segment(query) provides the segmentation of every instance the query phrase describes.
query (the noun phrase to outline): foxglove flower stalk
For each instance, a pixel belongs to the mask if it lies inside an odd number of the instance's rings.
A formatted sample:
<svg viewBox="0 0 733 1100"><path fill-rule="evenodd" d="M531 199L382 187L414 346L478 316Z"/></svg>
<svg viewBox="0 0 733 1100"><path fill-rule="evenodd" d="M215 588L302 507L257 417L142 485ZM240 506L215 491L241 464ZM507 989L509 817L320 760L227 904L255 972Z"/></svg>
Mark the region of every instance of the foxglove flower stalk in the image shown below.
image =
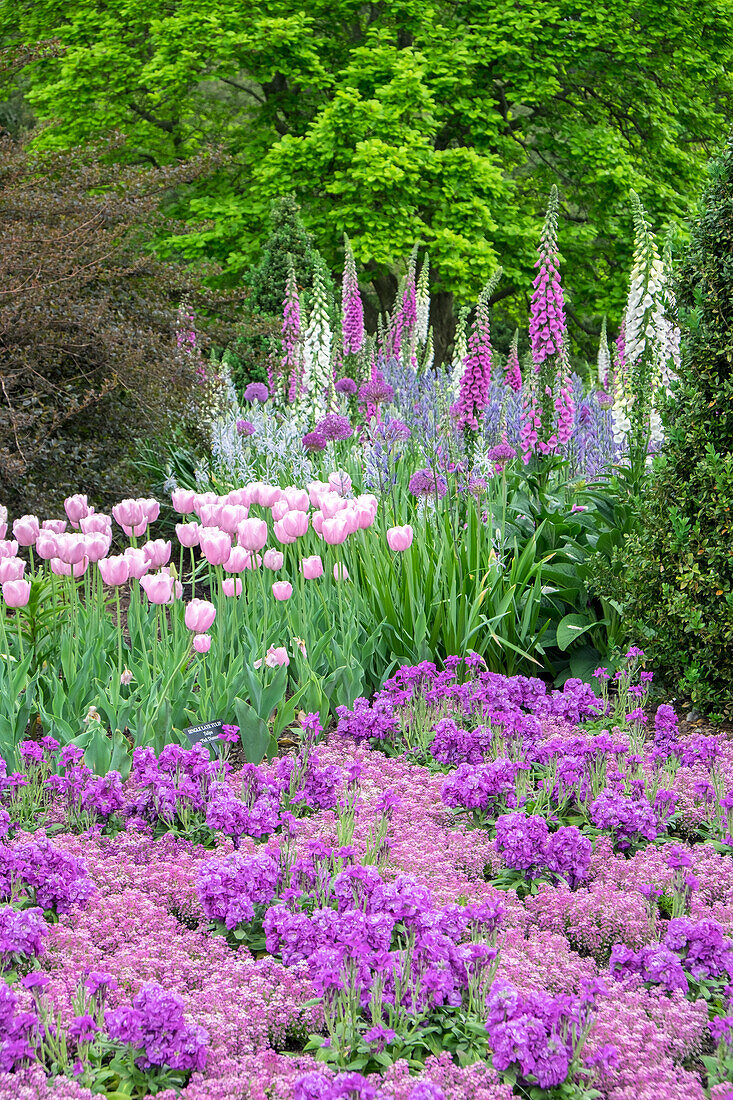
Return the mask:
<svg viewBox="0 0 733 1100"><path fill-rule="evenodd" d="M467 324L469 311L467 307L462 307L459 311L452 359L451 390L452 399L457 399L460 389L460 383L464 370L464 361L468 354L467 331Z"/></svg>
<svg viewBox="0 0 733 1100"><path fill-rule="evenodd" d="M342 288L342 309L343 355L357 355L362 349L364 342L364 329L363 308L359 289L353 252L349 239L345 235L345 259Z"/></svg>
<svg viewBox="0 0 733 1100"><path fill-rule="evenodd" d="M505 381L507 385L513 392L517 393L521 391L522 387L522 378L518 352L518 330L515 330L505 368Z"/></svg>
<svg viewBox="0 0 733 1100"><path fill-rule="evenodd" d="M538 370L547 358L559 354L564 345L566 337L566 326L563 294L558 267L557 224L559 198L557 188L552 187L539 248L539 257L535 265L540 270L533 283L534 290L531 300L529 330L533 361Z"/></svg>
<svg viewBox="0 0 733 1100"><path fill-rule="evenodd" d="M604 315L602 321L597 360L597 369L598 383L602 390L606 392L610 391L611 375L611 361L607 335L607 329L606 316Z"/></svg>
<svg viewBox="0 0 733 1100"><path fill-rule="evenodd" d="M291 260L286 286L283 308L281 373L284 396L290 405L298 398L301 381L302 359L300 336L300 304L294 268Z"/></svg>
<svg viewBox="0 0 733 1100"><path fill-rule="evenodd" d="M317 266L314 272L312 307L304 338L303 357L305 376L313 381L314 389L313 400L308 403L314 405L317 412L327 411L335 401L331 363L332 332L329 317L325 282L322 270Z"/></svg>
<svg viewBox="0 0 733 1100"><path fill-rule="evenodd" d="M468 353L464 361L464 372L461 378L459 397L457 402L451 410L456 419L456 424L459 429L478 431L481 415L489 402L489 391L491 379L492 353L490 338L489 307L489 299L499 277L496 276L485 286L479 297L476 315L468 344Z"/></svg>
<svg viewBox="0 0 733 1100"><path fill-rule="evenodd" d="M417 284L415 304L416 309L415 334L417 345L422 347L427 344L428 336L430 304L429 283L429 259L427 254L423 261Z"/></svg>

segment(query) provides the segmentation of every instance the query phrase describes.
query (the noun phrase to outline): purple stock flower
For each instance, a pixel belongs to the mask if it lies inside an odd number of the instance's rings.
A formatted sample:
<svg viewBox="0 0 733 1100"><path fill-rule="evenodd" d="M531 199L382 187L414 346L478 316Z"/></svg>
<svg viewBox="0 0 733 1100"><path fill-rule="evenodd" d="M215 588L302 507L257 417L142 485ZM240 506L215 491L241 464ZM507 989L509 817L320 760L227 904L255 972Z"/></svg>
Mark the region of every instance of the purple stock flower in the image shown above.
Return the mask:
<svg viewBox="0 0 733 1100"><path fill-rule="evenodd" d="M18 963L41 955L45 948L45 940L48 934L48 928L41 908L30 908L19 911L8 905L1 905L0 910L0 971L13 968Z"/></svg>

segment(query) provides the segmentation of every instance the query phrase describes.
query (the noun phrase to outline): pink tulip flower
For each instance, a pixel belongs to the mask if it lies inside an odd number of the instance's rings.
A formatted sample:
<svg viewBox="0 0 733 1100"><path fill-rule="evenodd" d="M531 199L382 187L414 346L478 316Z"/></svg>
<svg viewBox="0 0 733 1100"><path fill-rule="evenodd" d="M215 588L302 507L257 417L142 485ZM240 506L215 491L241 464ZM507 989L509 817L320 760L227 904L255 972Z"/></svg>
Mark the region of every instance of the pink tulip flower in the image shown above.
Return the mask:
<svg viewBox="0 0 733 1100"><path fill-rule="evenodd" d="M85 574L89 565L88 559L84 558L73 564L64 561L60 558L52 558L49 563L52 572L58 576L79 578Z"/></svg>
<svg viewBox="0 0 733 1100"><path fill-rule="evenodd" d="M147 557L142 549L133 547L127 547L124 552L124 557L128 560L129 566L129 575L131 579L136 579L140 580L147 574L150 567Z"/></svg>
<svg viewBox="0 0 733 1100"><path fill-rule="evenodd" d="M350 503L349 507L344 510L338 515L344 519L348 535L353 534L359 529L358 513L356 508Z"/></svg>
<svg viewBox="0 0 733 1100"><path fill-rule="evenodd" d="M292 486L287 488L283 491L285 500L290 510L308 512L310 508L310 501L308 493L304 490Z"/></svg>
<svg viewBox="0 0 733 1100"><path fill-rule="evenodd" d="M50 531L46 531L42 529L39 534L35 548L36 554L43 560L48 560L58 555L57 539L54 533Z"/></svg>
<svg viewBox="0 0 733 1100"><path fill-rule="evenodd" d="M130 559L123 555L117 555L99 560L98 567L104 583L108 585L117 587L127 582L130 576Z"/></svg>
<svg viewBox="0 0 733 1100"><path fill-rule="evenodd" d="M199 545L200 528L198 523L194 522L176 524L176 535L181 546L189 548Z"/></svg>
<svg viewBox="0 0 733 1100"><path fill-rule="evenodd" d="M116 522L128 533L127 529L136 527L144 522L146 527L145 515L142 509L140 501L130 498L126 498L113 506L112 510L112 514Z"/></svg>
<svg viewBox="0 0 733 1100"><path fill-rule="evenodd" d="M352 488L352 481L349 475L343 471L333 471L328 478L328 484L331 490L343 496L349 493Z"/></svg>
<svg viewBox="0 0 733 1100"><path fill-rule="evenodd" d="M171 492L171 501L173 509L181 515L186 515L194 512L194 499L196 495L194 490L176 489Z"/></svg>
<svg viewBox="0 0 733 1100"><path fill-rule="evenodd" d="M69 533L56 536L58 558L64 562L70 565L78 564L85 559L87 555L86 536L75 533Z"/></svg>
<svg viewBox="0 0 733 1100"><path fill-rule="evenodd" d="M323 575L323 566L321 558L318 554L304 558L300 563L300 569L306 579L311 580L316 579Z"/></svg>
<svg viewBox="0 0 733 1100"><path fill-rule="evenodd" d="M231 504L247 507L252 503L247 487L242 488L231 490L227 495L227 502Z"/></svg>
<svg viewBox="0 0 733 1100"><path fill-rule="evenodd" d="M95 511L89 506L87 495L75 494L64 499L64 508L69 520L74 528L78 528L81 519L86 517Z"/></svg>
<svg viewBox="0 0 733 1100"><path fill-rule="evenodd" d="M196 634L193 639L193 647L195 651L202 655L208 653L211 647L212 641L210 634L200 633L202 634Z"/></svg>
<svg viewBox="0 0 733 1100"><path fill-rule="evenodd" d="M283 544L293 544L296 540L296 536L290 536L285 529L283 525L283 521L276 521L273 525L274 534L278 541Z"/></svg>
<svg viewBox="0 0 733 1100"><path fill-rule="evenodd" d="M323 513L319 510L312 513L311 518L312 526L316 533L322 536L324 517Z"/></svg>
<svg viewBox="0 0 733 1100"><path fill-rule="evenodd" d="M259 494L259 503L266 508L271 508L282 495L281 489L277 486L262 485Z"/></svg>
<svg viewBox="0 0 733 1100"><path fill-rule="evenodd" d="M13 580L8 580L2 583L2 592L3 598L8 607L13 608L20 608L28 605L31 589L31 582L21 579L15 579Z"/></svg>
<svg viewBox="0 0 733 1100"><path fill-rule="evenodd" d="M194 494L193 505L193 510L200 518L200 512L202 507L213 505L217 505L219 501L218 495L212 492L208 492L201 494Z"/></svg>
<svg viewBox="0 0 733 1100"><path fill-rule="evenodd" d="M315 481L307 484L307 489L310 501L313 508L320 508L320 501L323 494L330 491L330 487L327 482Z"/></svg>
<svg viewBox="0 0 733 1100"><path fill-rule="evenodd" d="M406 525L401 527L397 526L387 530L386 535L390 549L396 552L405 552L413 542L413 529L411 525Z"/></svg>
<svg viewBox="0 0 733 1100"><path fill-rule="evenodd" d="M217 528L218 530L219 525L218 521L221 506L217 503L205 503L200 506L199 511L199 516L202 527Z"/></svg>
<svg viewBox="0 0 733 1100"><path fill-rule="evenodd" d="M292 586L289 582L279 581L272 584L272 591L275 599L279 601L286 601L291 597L293 589Z"/></svg>
<svg viewBox="0 0 733 1100"><path fill-rule="evenodd" d="M331 491L322 495L320 505L320 509L326 519L332 518L348 506L347 502L336 493Z"/></svg>
<svg viewBox="0 0 733 1100"><path fill-rule="evenodd" d="M273 571L277 571L282 568L284 561L284 556L282 552L272 549L268 549L264 555L263 562L265 567Z"/></svg>
<svg viewBox="0 0 733 1100"><path fill-rule="evenodd" d="M230 597L236 597L240 596L243 590L242 581L238 578L228 578L222 581L222 589L225 596Z"/></svg>
<svg viewBox="0 0 733 1100"><path fill-rule="evenodd" d="M79 522L79 526L82 533L87 534L96 534L111 535L112 529L112 521L111 517L103 513L93 513L81 518Z"/></svg>
<svg viewBox="0 0 733 1100"><path fill-rule="evenodd" d="M8 582L13 582L22 578L25 570L26 564L25 560L18 557L0 559L0 584Z"/></svg>
<svg viewBox="0 0 733 1100"><path fill-rule="evenodd" d="M224 531L233 536L237 531L239 524L248 518L248 508L244 506L231 504L227 504L221 505L219 510L218 525Z"/></svg>
<svg viewBox="0 0 733 1100"><path fill-rule="evenodd" d="M309 518L307 512L294 510L290 510L282 517L281 524L283 529L289 537L299 538L305 535L308 529L309 523Z"/></svg>
<svg viewBox="0 0 733 1100"><path fill-rule="evenodd" d="M349 574L346 566L342 563L336 563L333 567L333 576L336 581L349 579Z"/></svg>
<svg viewBox="0 0 733 1100"><path fill-rule="evenodd" d="M322 526L322 534L324 539L328 545L340 545L345 541L348 535L347 521L339 515L332 518L324 519Z"/></svg>
<svg viewBox="0 0 733 1100"><path fill-rule="evenodd" d="M13 534L20 546L28 547L34 545L40 531L40 522L37 516L31 515L26 515L16 519L13 523Z"/></svg>
<svg viewBox="0 0 733 1100"><path fill-rule="evenodd" d="M172 547L171 542L161 539L147 541L142 547L142 549L148 559L151 569L158 569L167 564L170 560Z"/></svg>
<svg viewBox="0 0 733 1100"><path fill-rule="evenodd" d="M211 602L197 598L193 598L186 606L184 617L186 626L190 631L198 634L209 630L216 616L216 608Z"/></svg>
<svg viewBox="0 0 733 1100"><path fill-rule="evenodd" d="M247 566L247 562L249 558L249 552L243 546L234 546L231 550L230 554L227 560L224 564L224 569L230 573L241 573Z"/></svg>
<svg viewBox="0 0 733 1100"><path fill-rule="evenodd" d="M271 510L273 521L281 521L283 517L290 509L287 499L281 498L280 500L276 501Z"/></svg>
<svg viewBox="0 0 733 1100"><path fill-rule="evenodd" d="M183 594L183 587L181 581L177 579L172 570L171 566L165 565L161 567L160 572L165 573L171 576L173 580L173 599L180 599Z"/></svg>
<svg viewBox="0 0 733 1100"><path fill-rule="evenodd" d="M18 541L13 539L10 540L0 539L0 559L17 556L18 548Z"/></svg>
<svg viewBox="0 0 733 1100"><path fill-rule="evenodd" d="M170 574L161 571L154 573L149 573L141 578L140 583L151 603L158 605L166 604L172 601L174 589L174 582Z"/></svg>
<svg viewBox="0 0 733 1100"><path fill-rule="evenodd" d="M67 521L62 519L46 519L41 524L41 534L45 531L54 534L61 534L65 532L67 527Z"/></svg>
<svg viewBox="0 0 733 1100"><path fill-rule="evenodd" d="M210 564L215 566L222 565L229 557L232 547L231 537L226 533L215 528L205 527L200 530L199 544L202 552Z"/></svg>
<svg viewBox="0 0 733 1100"><path fill-rule="evenodd" d="M264 660L266 667L272 668L289 665L289 658L285 647L275 647L271 646L268 650ZM263 665L263 658L254 662L254 667L258 669Z"/></svg>
<svg viewBox="0 0 733 1100"><path fill-rule="evenodd" d="M239 545L251 552L257 552L263 549L267 541L268 533L267 523L263 520L251 517L240 522L237 528L237 536Z"/></svg>
<svg viewBox="0 0 733 1100"><path fill-rule="evenodd" d="M111 535L97 533L83 536L84 541L84 557L91 563L96 563L106 556L109 550L111 543Z"/></svg>
<svg viewBox="0 0 733 1100"><path fill-rule="evenodd" d="M0 541L4 540L7 533L7 522L3 520L0 524Z"/></svg>
<svg viewBox="0 0 733 1100"><path fill-rule="evenodd" d="M150 498L139 500L144 515L147 520L148 524L155 522L158 519L160 511L160 504L157 500Z"/></svg>
<svg viewBox="0 0 733 1100"><path fill-rule="evenodd" d="M262 566L262 555L247 552L244 568L247 570L253 570Z"/></svg>
<svg viewBox="0 0 733 1100"><path fill-rule="evenodd" d="M375 515L373 511L367 506L357 504L355 507L355 512L358 528L363 530L368 528L374 523Z"/></svg>

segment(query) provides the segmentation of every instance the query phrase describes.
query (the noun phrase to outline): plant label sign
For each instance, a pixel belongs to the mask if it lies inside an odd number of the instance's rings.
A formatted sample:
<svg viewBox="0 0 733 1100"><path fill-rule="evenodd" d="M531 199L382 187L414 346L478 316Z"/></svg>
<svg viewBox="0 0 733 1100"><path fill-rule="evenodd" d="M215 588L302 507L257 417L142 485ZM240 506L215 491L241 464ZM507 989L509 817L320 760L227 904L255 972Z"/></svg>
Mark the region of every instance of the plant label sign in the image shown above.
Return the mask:
<svg viewBox="0 0 733 1100"><path fill-rule="evenodd" d="M200 743L207 746L217 743L224 724L220 719L198 725L188 728L183 731L190 741L191 746Z"/></svg>

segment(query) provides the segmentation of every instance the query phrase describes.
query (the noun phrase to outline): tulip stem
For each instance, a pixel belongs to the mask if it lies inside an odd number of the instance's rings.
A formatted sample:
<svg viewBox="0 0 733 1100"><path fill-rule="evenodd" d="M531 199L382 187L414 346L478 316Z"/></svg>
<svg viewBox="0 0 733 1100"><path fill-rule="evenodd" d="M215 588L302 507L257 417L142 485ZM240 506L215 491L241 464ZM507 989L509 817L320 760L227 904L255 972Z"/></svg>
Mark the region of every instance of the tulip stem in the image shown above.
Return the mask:
<svg viewBox="0 0 733 1100"><path fill-rule="evenodd" d="M120 585L115 585L116 606L117 618L118 650L118 671L121 677L122 671L122 623L121 614L120 591Z"/></svg>

